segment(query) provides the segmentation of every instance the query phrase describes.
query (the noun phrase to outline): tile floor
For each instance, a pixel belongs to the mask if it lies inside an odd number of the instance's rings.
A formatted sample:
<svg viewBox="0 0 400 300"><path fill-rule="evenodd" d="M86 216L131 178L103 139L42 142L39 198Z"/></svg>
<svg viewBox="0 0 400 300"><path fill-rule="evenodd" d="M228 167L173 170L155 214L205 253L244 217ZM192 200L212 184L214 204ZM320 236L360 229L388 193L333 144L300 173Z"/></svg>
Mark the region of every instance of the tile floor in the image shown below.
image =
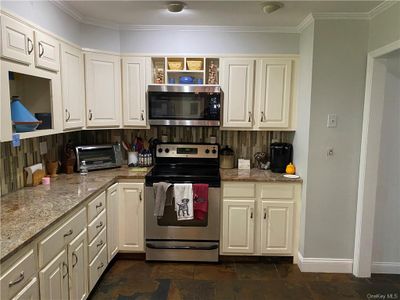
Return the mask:
<svg viewBox="0 0 400 300"><path fill-rule="evenodd" d="M319 299L323 300L338 299L372 299L400 300L400 275L374 275L368 279L359 279L347 274L301 273L297 266L287 263L247 262L229 262L216 264L196 263L180 263L148 262L137 260L128 260L120 259L115 261L103 277L91 294L90 299L117 299L121 300L136 299L166 300L185 299L224 299L228 300L267 299L277 300L282 299Z"/></svg>

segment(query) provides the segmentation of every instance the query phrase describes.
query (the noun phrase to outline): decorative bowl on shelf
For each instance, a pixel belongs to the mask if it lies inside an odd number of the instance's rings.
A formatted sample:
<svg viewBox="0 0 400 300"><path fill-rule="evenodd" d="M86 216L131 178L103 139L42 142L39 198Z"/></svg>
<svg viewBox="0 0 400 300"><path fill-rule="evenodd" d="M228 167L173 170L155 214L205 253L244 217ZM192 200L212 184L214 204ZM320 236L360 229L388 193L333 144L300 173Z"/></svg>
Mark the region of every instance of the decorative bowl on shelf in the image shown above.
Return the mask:
<svg viewBox="0 0 400 300"><path fill-rule="evenodd" d="M187 60L187 64L188 70L193 70L197 71L202 70L202 63L204 63L200 60Z"/></svg>
<svg viewBox="0 0 400 300"><path fill-rule="evenodd" d="M183 63L180 61L169 61L168 64L169 69L172 70L182 70L183 68Z"/></svg>
<svg viewBox="0 0 400 300"><path fill-rule="evenodd" d="M35 131L42 122L35 118L31 112L21 103L18 96L13 96L11 100L11 116L12 122L15 127L17 133Z"/></svg>
<svg viewBox="0 0 400 300"><path fill-rule="evenodd" d="M192 84L193 82L193 77L189 76L183 76L179 77L179 83L182 84Z"/></svg>

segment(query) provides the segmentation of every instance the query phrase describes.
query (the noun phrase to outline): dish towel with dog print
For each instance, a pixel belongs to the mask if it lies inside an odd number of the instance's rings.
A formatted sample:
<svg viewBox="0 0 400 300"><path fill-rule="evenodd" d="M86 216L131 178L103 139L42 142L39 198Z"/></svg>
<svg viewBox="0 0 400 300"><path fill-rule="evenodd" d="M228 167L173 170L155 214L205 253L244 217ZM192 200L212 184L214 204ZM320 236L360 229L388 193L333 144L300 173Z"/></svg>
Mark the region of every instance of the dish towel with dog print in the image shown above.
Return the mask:
<svg viewBox="0 0 400 300"><path fill-rule="evenodd" d="M208 188L209 188L208 184L193 184L193 193L194 205L193 203L194 209L194 219L197 220L204 220L208 211Z"/></svg>
<svg viewBox="0 0 400 300"><path fill-rule="evenodd" d="M192 184L174 184L175 209L177 214L177 219L178 221L183 220L193 220L194 216L193 209L193 197Z"/></svg>

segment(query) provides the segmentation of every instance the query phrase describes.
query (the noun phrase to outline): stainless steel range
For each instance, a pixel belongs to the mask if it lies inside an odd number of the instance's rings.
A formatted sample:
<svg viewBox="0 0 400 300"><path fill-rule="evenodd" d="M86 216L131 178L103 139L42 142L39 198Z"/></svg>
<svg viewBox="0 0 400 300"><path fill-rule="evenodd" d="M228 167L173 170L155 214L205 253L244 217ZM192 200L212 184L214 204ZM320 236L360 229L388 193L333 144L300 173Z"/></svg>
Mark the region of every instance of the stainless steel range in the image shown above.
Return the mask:
<svg viewBox="0 0 400 300"><path fill-rule="evenodd" d="M215 144L159 144L156 149L155 166L146 177L146 186L145 191L146 199L145 214L146 226L145 230L146 240L146 260L196 261L218 261L220 224L220 186L219 163L219 147ZM199 183L208 184L208 210L203 220L177 220L177 215L173 205L165 206L163 217L154 216L155 199L153 186L155 182L182 183Z"/></svg>

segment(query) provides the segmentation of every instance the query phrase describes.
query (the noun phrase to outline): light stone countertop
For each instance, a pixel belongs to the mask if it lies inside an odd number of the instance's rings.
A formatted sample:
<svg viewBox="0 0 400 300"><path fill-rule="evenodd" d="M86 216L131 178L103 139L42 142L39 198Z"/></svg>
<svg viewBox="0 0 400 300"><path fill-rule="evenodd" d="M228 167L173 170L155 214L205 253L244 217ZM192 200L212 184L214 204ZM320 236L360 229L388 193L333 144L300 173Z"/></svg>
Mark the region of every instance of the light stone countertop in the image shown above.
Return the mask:
<svg viewBox="0 0 400 300"><path fill-rule="evenodd" d="M260 182L290 182L295 183L302 182L301 178L296 179L292 179L284 177L283 174L278 173L274 173L269 170L263 170L254 168L249 170L229 169L220 169L220 175L222 181L244 181L251 182L249 181Z"/></svg>
<svg viewBox="0 0 400 300"><path fill-rule="evenodd" d="M4 261L37 237L43 232L58 221L88 198L111 185L119 179L139 179L143 180L148 172L135 172L126 167L122 168L89 172L85 181L86 183L81 182L81 177L79 173L67 175L62 173L56 178L51 180L51 184L46 186L42 185L35 187L27 187L8 194L1 197L1 212L0 262Z"/></svg>

